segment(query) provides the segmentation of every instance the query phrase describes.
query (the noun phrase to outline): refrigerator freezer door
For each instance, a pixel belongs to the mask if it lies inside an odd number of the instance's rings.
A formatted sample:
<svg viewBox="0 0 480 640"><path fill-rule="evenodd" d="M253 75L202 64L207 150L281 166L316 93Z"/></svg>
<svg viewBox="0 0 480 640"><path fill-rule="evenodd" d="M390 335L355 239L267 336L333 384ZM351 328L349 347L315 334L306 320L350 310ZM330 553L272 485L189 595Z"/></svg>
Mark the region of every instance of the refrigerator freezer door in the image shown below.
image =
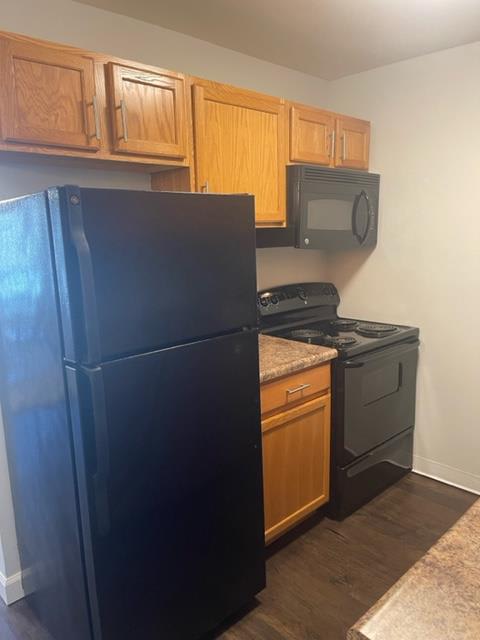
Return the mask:
<svg viewBox="0 0 480 640"><path fill-rule="evenodd" d="M256 283L253 197L91 189L65 188L49 190L49 199L66 357L68 361L93 364L232 331L245 326L256 326Z"/></svg>
<svg viewBox="0 0 480 640"><path fill-rule="evenodd" d="M257 333L252 330L114 361L92 369L66 367L72 402L73 430L78 468L86 469L85 477L79 479L83 520L90 523L91 554L86 572L95 580L102 640L152 639L189 640L197 638L247 602L265 585L264 556L261 445L259 406Z"/></svg>

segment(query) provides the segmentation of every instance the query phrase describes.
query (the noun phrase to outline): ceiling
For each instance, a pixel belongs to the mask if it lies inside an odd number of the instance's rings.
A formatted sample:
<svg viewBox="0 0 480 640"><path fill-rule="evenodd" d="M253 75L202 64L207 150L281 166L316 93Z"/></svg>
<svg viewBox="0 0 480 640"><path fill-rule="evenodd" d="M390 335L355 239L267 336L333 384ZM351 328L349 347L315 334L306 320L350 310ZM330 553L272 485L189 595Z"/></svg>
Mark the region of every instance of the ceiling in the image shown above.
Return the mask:
<svg viewBox="0 0 480 640"><path fill-rule="evenodd" d="M81 2L142 20L265 60L329 80L428 53L480 40L480 0L76 0Z"/></svg>

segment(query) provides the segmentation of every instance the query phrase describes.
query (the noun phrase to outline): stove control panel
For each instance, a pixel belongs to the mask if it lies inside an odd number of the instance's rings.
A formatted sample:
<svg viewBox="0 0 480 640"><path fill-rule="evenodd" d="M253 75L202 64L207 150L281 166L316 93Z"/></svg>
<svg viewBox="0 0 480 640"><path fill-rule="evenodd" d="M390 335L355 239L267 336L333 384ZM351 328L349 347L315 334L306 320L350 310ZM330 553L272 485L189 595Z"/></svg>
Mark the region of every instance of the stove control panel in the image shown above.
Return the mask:
<svg viewBox="0 0 480 640"><path fill-rule="evenodd" d="M292 311L299 310L306 307L331 306L337 306L340 302L338 293L336 287L331 283L317 282L319 283L302 283L287 285L266 290L260 291L257 296L257 306L261 315L263 316Z"/></svg>

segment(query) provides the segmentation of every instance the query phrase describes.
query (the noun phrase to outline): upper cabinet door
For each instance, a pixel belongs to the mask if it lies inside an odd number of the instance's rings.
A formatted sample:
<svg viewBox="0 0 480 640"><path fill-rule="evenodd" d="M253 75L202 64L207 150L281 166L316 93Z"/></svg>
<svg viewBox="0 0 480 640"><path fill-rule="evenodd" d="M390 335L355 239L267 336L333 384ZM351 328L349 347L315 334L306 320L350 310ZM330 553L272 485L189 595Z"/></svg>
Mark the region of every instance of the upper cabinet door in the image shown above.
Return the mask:
<svg viewBox="0 0 480 640"><path fill-rule="evenodd" d="M94 68L93 59L32 43L1 38L0 42L2 81L2 94L0 100L2 115L1 129L3 140L36 145L53 146L96 151L99 147L100 134L95 92Z"/></svg>
<svg viewBox="0 0 480 640"><path fill-rule="evenodd" d="M322 110L296 105L290 107L290 161L295 162L303 162L330 165L332 160L334 144L335 115Z"/></svg>
<svg viewBox="0 0 480 640"><path fill-rule="evenodd" d="M187 125L185 79L182 75L173 72L148 70L123 66L110 62L108 66L110 85L110 104L113 123L113 146L115 151L181 159L187 157Z"/></svg>
<svg viewBox="0 0 480 640"><path fill-rule="evenodd" d="M284 100L208 81L196 81L194 88L194 111L197 188L204 191L223 193L249 193L255 196L256 223L260 225L283 226L286 221L286 186L287 134L286 109Z"/></svg>
<svg viewBox="0 0 480 640"><path fill-rule="evenodd" d="M369 160L370 126L370 122L345 116L338 116L336 122L336 135L335 166L356 169L361 169L368 170Z"/></svg>

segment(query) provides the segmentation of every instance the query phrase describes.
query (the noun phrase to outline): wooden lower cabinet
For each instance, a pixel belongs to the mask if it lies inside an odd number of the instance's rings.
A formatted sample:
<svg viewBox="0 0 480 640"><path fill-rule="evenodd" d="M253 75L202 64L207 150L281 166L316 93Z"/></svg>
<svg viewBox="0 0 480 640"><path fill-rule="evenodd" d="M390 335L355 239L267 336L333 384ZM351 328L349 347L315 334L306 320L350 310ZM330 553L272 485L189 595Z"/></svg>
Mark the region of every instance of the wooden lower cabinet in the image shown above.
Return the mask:
<svg viewBox="0 0 480 640"><path fill-rule="evenodd" d="M330 437L331 429L330 410L331 398L329 392L320 396L287 408L280 412L264 416L262 420L262 432L265 520L265 540L267 544L281 535L329 500L330 456Z"/></svg>

